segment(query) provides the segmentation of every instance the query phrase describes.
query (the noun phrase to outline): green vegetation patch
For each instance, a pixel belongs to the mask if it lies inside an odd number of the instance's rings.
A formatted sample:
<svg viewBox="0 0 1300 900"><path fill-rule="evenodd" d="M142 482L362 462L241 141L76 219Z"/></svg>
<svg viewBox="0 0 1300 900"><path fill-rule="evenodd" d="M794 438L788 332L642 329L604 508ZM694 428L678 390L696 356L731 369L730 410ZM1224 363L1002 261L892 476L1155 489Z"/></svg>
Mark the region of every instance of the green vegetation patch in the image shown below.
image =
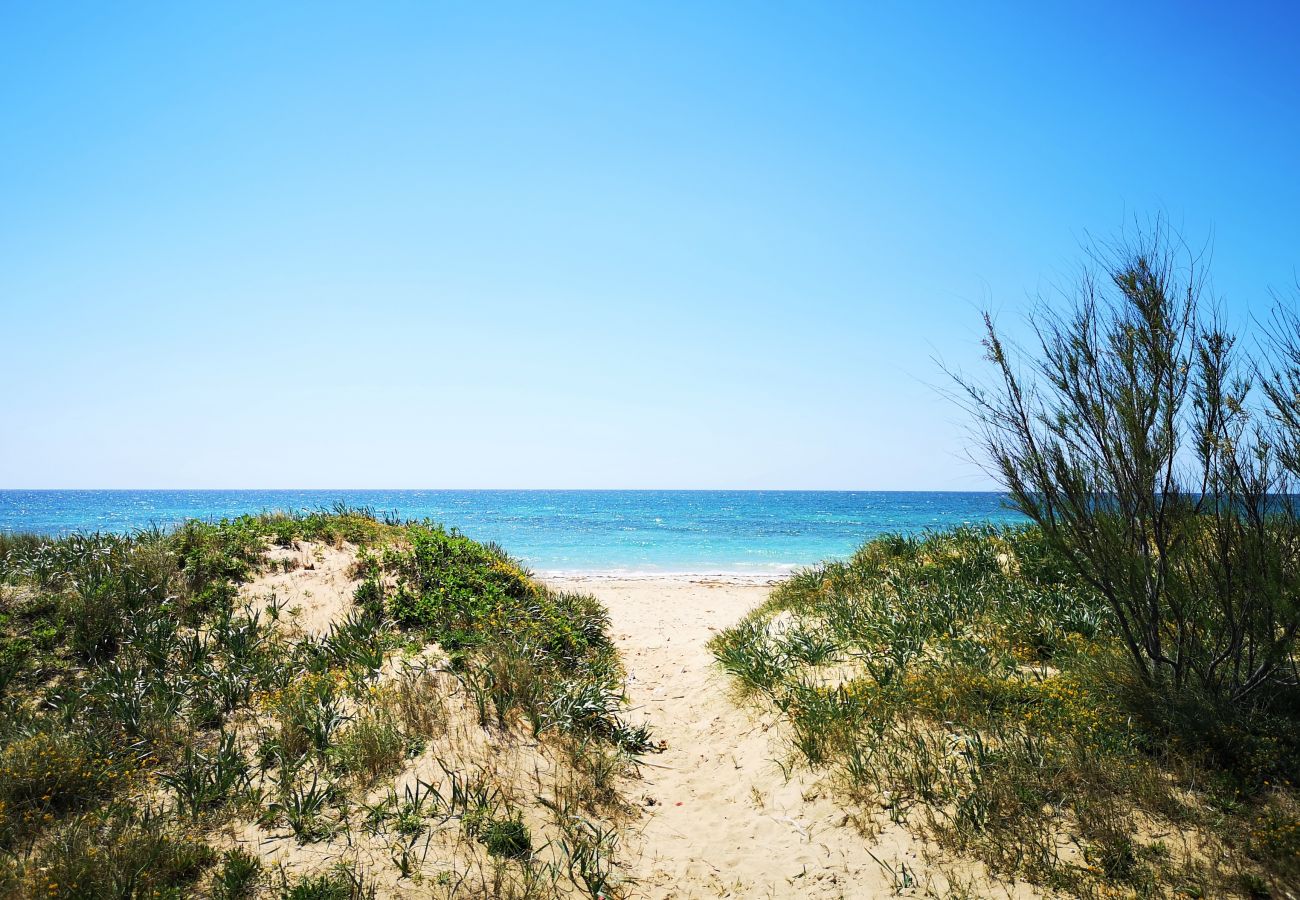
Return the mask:
<svg viewBox="0 0 1300 900"><path fill-rule="evenodd" d="M233 818L288 829L301 844L331 839L347 828L360 796L446 730L448 676L421 653L422 663L380 675L393 652L433 641L443 645L485 728L503 727L523 715L537 734L551 733L577 767L648 746L648 735L622 722L621 668L606 631L606 612L593 598L549 591L503 553L430 523L405 523L342 507L327 512L254 516L127 535L0 536L0 895L8 897L255 897L371 897L372 880L347 868L296 877L264 871L261 861L238 849L218 855L207 838ZM238 600L238 586L278 563L267 551L304 542L360 548L356 608L321 635L303 634L283 619L284 604L271 597L251 604ZM403 877L414 875L426 815L473 820L473 836L486 856L535 877L531 836L518 809L469 776L448 769L453 795L435 805L426 795L374 808L377 828L390 817L408 845L393 858ZM612 782L586 776L587 795L597 796Z"/></svg>
<svg viewBox="0 0 1300 900"><path fill-rule="evenodd" d="M498 547L476 543L456 532L429 525L407 527L402 545L386 547L380 556L364 558L360 566L367 575L355 593L358 604L385 609L394 621L441 645L476 698L482 723L494 717L504 725L512 714L525 717L536 736L552 730L608 742L635 754L651 747L647 728L628 726L618 715L623 702L621 664L607 633L608 612L590 595L555 591L539 583Z"/></svg>
<svg viewBox="0 0 1300 900"><path fill-rule="evenodd" d="M1300 772L1300 719L1281 694L1268 708L1225 708L1196 695L1154 695L1135 678L1105 603L1070 575L1036 529L1003 530L966 528L915 539L891 536L867 543L853 558L802 571L774 591L768 603L714 640L711 650L744 691L784 715L798 754L807 764L831 770L850 798L925 829L949 848L977 856L1003 876L1022 877L1081 896L1215 896L1279 888L1300 876L1294 782ZM1205 846L1184 845L1181 834L1202 834Z"/></svg>

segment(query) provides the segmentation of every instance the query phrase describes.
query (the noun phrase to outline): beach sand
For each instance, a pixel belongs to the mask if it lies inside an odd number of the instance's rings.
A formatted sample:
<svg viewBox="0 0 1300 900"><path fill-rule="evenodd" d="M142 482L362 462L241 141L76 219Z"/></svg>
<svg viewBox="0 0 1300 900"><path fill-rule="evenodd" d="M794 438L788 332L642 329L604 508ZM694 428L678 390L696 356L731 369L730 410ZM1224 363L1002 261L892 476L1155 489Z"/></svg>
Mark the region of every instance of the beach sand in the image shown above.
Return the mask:
<svg viewBox="0 0 1300 900"><path fill-rule="evenodd" d="M637 884L631 895L656 900L703 897L871 898L893 896L909 871L919 884L902 895L923 896L927 887L941 897L948 891L948 872L981 884L978 896L1035 896L1023 886L1009 891L984 882L978 869L960 861L944 862L935 850L878 811L848 810L812 772L795 762L788 742L772 714L735 703L727 680L706 648L710 638L766 599L771 585L715 578L689 578L618 580L590 577L546 580L557 588L593 593L610 609L613 633L625 661L633 721L642 716L667 745L663 753L647 756L640 782L629 783L626 793L644 807L622 856Z"/></svg>

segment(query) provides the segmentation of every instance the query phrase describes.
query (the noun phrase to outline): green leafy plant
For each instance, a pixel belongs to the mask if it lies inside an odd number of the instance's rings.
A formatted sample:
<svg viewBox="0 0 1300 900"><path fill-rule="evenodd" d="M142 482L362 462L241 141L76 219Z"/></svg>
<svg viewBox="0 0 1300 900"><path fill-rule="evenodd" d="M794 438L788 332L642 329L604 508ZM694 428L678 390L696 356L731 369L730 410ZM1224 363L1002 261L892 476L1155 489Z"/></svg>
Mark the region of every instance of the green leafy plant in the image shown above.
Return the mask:
<svg viewBox="0 0 1300 900"><path fill-rule="evenodd" d="M521 860L529 858L532 852L532 844L529 830L520 817L511 817L490 820L478 829L477 838L491 856L515 860Z"/></svg>
<svg viewBox="0 0 1300 900"><path fill-rule="evenodd" d="M241 848L235 848L223 854L220 867L213 880L211 891L213 900L248 900L255 897L264 879L263 865L259 857Z"/></svg>

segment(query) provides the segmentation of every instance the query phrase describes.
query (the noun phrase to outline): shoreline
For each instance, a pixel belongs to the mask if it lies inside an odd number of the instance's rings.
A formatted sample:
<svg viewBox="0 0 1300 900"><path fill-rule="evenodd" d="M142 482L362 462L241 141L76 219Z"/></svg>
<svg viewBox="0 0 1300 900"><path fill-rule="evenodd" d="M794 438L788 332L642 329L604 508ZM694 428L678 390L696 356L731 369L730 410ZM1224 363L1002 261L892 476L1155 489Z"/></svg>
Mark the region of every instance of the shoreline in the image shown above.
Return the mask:
<svg viewBox="0 0 1300 900"><path fill-rule="evenodd" d="M611 584L628 583L701 584L767 587L778 585L792 576L797 568L789 571L756 573L716 571L712 572L625 570L531 570L535 577L546 582Z"/></svg>

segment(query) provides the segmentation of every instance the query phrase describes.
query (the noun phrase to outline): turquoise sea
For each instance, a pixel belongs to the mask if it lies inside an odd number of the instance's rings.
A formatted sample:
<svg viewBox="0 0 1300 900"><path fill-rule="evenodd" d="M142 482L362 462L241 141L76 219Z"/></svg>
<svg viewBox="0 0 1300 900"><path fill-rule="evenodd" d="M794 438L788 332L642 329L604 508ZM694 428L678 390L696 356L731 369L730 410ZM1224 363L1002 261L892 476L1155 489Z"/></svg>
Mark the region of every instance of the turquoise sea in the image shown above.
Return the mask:
<svg viewBox="0 0 1300 900"><path fill-rule="evenodd" d="M1020 520L995 493L765 491L639 491L387 490L47 491L0 490L0 531L25 531L52 534L98 530L127 531L151 525L170 525L191 517L212 520L261 511L327 509L339 501L409 518L437 520L476 539L495 541L539 572L645 573L711 573L773 575L829 558L846 556L869 538L888 532L911 533L965 523L1012 523Z"/></svg>

